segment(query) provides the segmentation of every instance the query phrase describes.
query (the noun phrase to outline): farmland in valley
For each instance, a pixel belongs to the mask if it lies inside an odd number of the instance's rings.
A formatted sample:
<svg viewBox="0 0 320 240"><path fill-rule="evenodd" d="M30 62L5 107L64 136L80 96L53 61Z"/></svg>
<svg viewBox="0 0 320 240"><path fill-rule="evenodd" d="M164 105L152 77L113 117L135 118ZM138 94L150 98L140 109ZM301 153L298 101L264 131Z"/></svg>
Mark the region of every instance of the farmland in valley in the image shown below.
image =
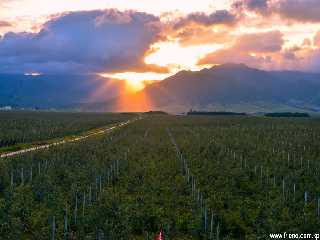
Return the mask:
<svg viewBox="0 0 320 240"><path fill-rule="evenodd" d="M316 233L320 226L320 118L271 118L247 116L175 116L159 114L145 114L141 119L104 134L11 158L3 158L0 162L0 239L153 239L156 233L163 229L167 239L269 239L269 234L286 232L299 233ZM28 113L28 121L12 121L12 113L2 113L0 140L16 139L15 143L36 141L65 136L134 119L138 115L118 114L106 114Z"/></svg>
<svg viewBox="0 0 320 240"><path fill-rule="evenodd" d="M131 114L81 113L67 113L39 112L24 111L2 112L0 110L0 153L12 150L19 150L27 147L32 144L35 145L41 145L49 141L60 139L72 135L81 135L88 131L96 130L100 127L112 126L113 124L133 118Z"/></svg>

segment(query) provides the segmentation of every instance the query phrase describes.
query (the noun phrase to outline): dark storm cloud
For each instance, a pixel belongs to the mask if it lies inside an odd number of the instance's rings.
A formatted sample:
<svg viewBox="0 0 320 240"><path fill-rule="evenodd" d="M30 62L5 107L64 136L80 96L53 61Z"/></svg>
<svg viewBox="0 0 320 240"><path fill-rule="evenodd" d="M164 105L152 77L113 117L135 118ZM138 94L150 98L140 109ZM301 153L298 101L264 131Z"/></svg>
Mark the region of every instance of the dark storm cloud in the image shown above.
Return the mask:
<svg viewBox="0 0 320 240"><path fill-rule="evenodd" d="M268 5L268 0L237 0L232 5L234 9L239 10L243 10L248 9L246 10L257 12L262 14L266 14L268 11L269 10Z"/></svg>
<svg viewBox="0 0 320 240"><path fill-rule="evenodd" d="M179 29L184 27L190 24L203 25L203 26L218 25L232 25L236 23L237 19L235 15L226 10L219 10L209 14L209 15L202 12L191 13L185 17L178 19L174 26L175 29Z"/></svg>
<svg viewBox="0 0 320 240"><path fill-rule="evenodd" d="M283 1L278 1L278 2L274 7L274 11L284 18L303 22L320 22L320 1L318 0L281 0Z"/></svg>
<svg viewBox="0 0 320 240"><path fill-rule="evenodd" d="M300 22L320 22L320 0L235 0L232 5L234 10L245 10L258 13L263 15L270 14L275 14L279 15L282 19Z"/></svg>
<svg viewBox="0 0 320 240"><path fill-rule="evenodd" d="M26 72L30 71L47 72L57 72L72 71L76 73L101 72L106 71L135 71L140 72L149 71L164 72L167 70L157 66L145 64L143 60L145 55L149 50L151 45L155 42L161 39L161 35L162 27L159 18L149 14L131 11L121 12L112 8L111 10L104 10L76 12L67 13L56 17L44 24L40 33L6 33L0 41L0 72Z"/></svg>

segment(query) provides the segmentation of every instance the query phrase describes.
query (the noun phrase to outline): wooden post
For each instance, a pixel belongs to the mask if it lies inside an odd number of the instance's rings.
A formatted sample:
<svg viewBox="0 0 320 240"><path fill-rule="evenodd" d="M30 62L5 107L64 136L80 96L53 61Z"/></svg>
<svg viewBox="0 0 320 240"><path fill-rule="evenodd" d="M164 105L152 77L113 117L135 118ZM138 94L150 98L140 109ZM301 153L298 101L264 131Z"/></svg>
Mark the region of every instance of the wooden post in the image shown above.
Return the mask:
<svg viewBox="0 0 320 240"><path fill-rule="evenodd" d="M77 192L75 195L75 203L74 218L74 223L76 226L77 222L77 218L78 206L78 201Z"/></svg>
<svg viewBox="0 0 320 240"><path fill-rule="evenodd" d="M10 173L11 177L9 178L11 178L10 183L11 181L11 187L15 186L14 185L14 174L12 169L11 171L11 175Z"/></svg>
<svg viewBox="0 0 320 240"><path fill-rule="evenodd" d="M24 170L22 166L21 171L21 185L24 185Z"/></svg>
<svg viewBox="0 0 320 240"><path fill-rule="evenodd" d="M88 200L88 204L91 204L92 200L92 189L91 184L89 188L89 192L88 195L89 193Z"/></svg>
<svg viewBox="0 0 320 240"><path fill-rule="evenodd" d="M119 176L119 170L120 172L119 163L119 159L116 160L117 170L117 176Z"/></svg>
<svg viewBox="0 0 320 240"><path fill-rule="evenodd" d="M318 197L317 204L317 215L319 219L320 216L320 197Z"/></svg>
<svg viewBox="0 0 320 240"><path fill-rule="evenodd" d="M213 232L214 218L214 214L212 210L211 216L210 229L210 239L213 239Z"/></svg>
<svg viewBox="0 0 320 240"><path fill-rule="evenodd" d="M52 229L51 236L51 240L55 240L56 226L55 220L55 216L53 216L52 221Z"/></svg>
<svg viewBox="0 0 320 240"><path fill-rule="evenodd" d="M205 206L204 215L204 230L206 234L207 231L207 210Z"/></svg>
<svg viewBox="0 0 320 240"><path fill-rule="evenodd" d="M84 191L83 196L83 206L82 213L83 219L85 215L85 211L86 199L86 194Z"/></svg>
<svg viewBox="0 0 320 240"><path fill-rule="evenodd" d="M305 205L307 205L308 199L308 194L306 190L304 195Z"/></svg>
<svg viewBox="0 0 320 240"><path fill-rule="evenodd" d="M220 226L219 222L218 222L216 230L216 239L219 240L220 230Z"/></svg>
<svg viewBox="0 0 320 240"><path fill-rule="evenodd" d="M30 173L30 181L32 184L33 176L33 167L31 164Z"/></svg>
<svg viewBox="0 0 320 240"><path fill-rule="evenodd" d="M282 182L282 186L283 198L285 201L285 181L283 177Z"/></svg>
<svg viewBox="0 0 320 240"><path fill-rule="evenodd" d="M68 235L68 217L67 206L65 210L64 223L64 238L67 239Z"/></svg>

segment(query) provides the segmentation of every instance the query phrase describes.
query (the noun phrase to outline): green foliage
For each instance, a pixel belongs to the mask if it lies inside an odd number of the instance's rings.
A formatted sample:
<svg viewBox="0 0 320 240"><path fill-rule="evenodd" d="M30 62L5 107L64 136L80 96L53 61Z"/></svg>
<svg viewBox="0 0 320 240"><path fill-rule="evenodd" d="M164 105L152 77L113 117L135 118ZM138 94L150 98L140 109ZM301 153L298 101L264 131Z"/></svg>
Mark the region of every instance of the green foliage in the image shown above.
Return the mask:
<svg viewBox="0 0 320 240"><path fill-rule="evenodd" d="M152 239L162 228L169 239L268 239L268 234L285 232L300 233L310 233L317 232L320 226L320 217L318 213L319 184L320 134L319 119L273 119L249 117L216 117L196 116L178 117L167 115L149 115L143 119L103 135L92 137L80 142L70 143L53 148L9 159L3 159L0 163L0 239L52 239L52 233L58 239Z"/></svg>
<svg viewBox="0 0 320 240"><path fill-rule="evenodd" d="M303 113L295 112L296 113L288 112L280 112L278 113L266 113L265 116L268 117L309 117L311 116L307 113Z"/></svg>
<svg viewBox="0 0 320 240"><path fill-rule="evenodd" d="M126 120L133 117L129 114L117 114L95 113L64 113L42 112L25 112L21 111L5 112L0 112L0 147L12 147L18 144L42 141L54 138L57 138L81 133L92 129ZM7 150L12 150L8 148Z"/></svg>

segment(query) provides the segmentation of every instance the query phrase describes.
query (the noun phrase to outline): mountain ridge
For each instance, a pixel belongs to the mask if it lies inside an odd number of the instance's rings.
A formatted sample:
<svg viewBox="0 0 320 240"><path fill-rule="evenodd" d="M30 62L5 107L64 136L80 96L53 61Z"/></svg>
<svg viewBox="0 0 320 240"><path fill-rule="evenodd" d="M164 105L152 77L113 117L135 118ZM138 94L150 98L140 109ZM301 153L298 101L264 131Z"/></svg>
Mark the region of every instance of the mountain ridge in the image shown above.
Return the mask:
<svg viewBox="0 0 320 240"><path fill-rule="evenodd" d="M72 109L86 111L139 111L161 110L171 112L185 112L191 109L202 111L226 111L251 112L292 111L300 111L315 112L320 111L320 73L310 73L295 71L268 71L251 68L243 64L234 64L230 63L215 66L197 71L181 71L163 80L148 85L140 92L125 94L125 81L107 79L94 75L55 75L31 76L0 74L0 107L7 105L30 108L38 107L48 109L52 108L63 109Z"/></svg>
<svg viewBox="0 0 320 240"><path fill-rule="evenodd" d="M198 110L240 110L233 107L236 105L254 105L260 107L244 107L240 109L247 112L279 110L278 106L284 110L293 110L318 111L320 103L320 74L289 71L268 71L251 68L243 64L225 64L196 71L181 71L174 75L165 79L160 82L149 85L141 91L135 94L129 96L117 98L105 103L104 110L109 111L127 111L131 108L137 111L160 110L166 110L170 112L183 111L187 111L191 108ZM149 100L147 104L140 101L145 99ZM269 105L267 108L261 105Z"/></svg>

